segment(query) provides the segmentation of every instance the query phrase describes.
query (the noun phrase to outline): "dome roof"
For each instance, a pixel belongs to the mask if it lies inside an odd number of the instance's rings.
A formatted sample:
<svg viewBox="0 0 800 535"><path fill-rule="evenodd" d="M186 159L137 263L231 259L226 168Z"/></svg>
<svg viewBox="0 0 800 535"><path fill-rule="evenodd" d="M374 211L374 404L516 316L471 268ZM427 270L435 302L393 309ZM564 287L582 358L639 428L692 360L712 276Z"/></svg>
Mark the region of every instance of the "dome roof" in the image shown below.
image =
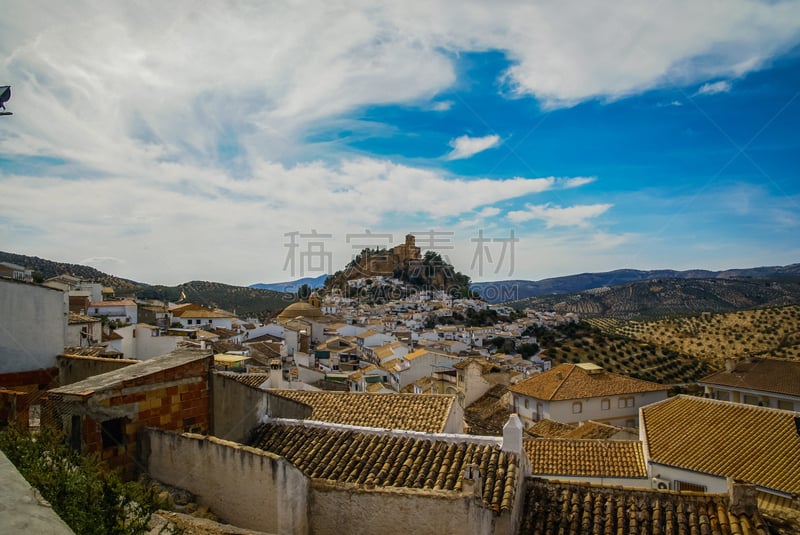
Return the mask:
<svg viewBox="0 0 800 535"><path fill-rule="evenodd" d="M298 316L310 318L315 318L323 316L321 309L306 302L297 302L289 305L278 315L277 320L287 320L297 318Z"/></svg>

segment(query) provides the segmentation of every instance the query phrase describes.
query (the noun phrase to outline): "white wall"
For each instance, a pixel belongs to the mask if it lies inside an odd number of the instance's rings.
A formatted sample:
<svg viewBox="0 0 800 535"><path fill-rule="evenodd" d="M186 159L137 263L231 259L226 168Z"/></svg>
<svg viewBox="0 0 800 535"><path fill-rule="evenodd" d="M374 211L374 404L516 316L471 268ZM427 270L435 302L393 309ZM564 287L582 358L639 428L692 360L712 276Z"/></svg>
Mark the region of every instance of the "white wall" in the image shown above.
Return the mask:
<svg viewBox="0 0 800 535"><path fill-rule="evenodd" d="M528 424L538 420L537 413L537 402L542 404L542 418L564 423L576 424L590 420L628 428L632 422L634 427L639 427L639 408L643 406L663 400L667 398L667 391L661 391L624 395L618 395L558 401L538 401L534 398L512 393L512 409ZM620 400L633 398L633 405L620 407ZM580 412L576 413L573 407L574 403L580 403ZM603 400L608 400L608 410L603 409ZM526 399L529 404L525 406Z"/></svg>
<svg viewBox="0 0 800 535"><path fill-rule="evenodd" d="M728 489L726 477L719 477L689 470L682 469L650 462L648 466L651 478L657 478L669 481L670 489L674 490L673 486L675 481L680 481L693 484L706 486L706 492L728 494ZM653 484L651 479L651 485L655 488Z"/></svg>
<svg viewBox="0 0 800 535"><path fill-rule="evenodd" d="M68 302L66 295L63 291L33 284L6 279L0 279L0 373L10 373L55 367L57 355L63 352L67 329Z"/></svg>
<svg viewBox="0 0 800 535"><path fill-rule="evenodd" d="M198 503L207 507L223 520L237 526L264 532L304 534L309 532L308 478L283 458L267 452L209 436L178 434L158 429L147 429L144 433L144 465L147 472L154 479L189 491L197 496Z"/></svg>

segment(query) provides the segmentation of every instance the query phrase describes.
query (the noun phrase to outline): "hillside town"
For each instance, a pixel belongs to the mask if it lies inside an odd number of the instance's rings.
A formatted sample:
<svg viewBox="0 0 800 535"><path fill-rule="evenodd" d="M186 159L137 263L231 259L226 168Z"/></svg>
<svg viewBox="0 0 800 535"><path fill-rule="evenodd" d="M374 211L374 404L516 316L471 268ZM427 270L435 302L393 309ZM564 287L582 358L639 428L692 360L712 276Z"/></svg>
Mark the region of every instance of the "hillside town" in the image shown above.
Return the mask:
<svg viewBox="0 0 800 535"><path fill-rule="evenodd" d="M60 430L71 448L85 455L95 454L128 481L143 476L189 495L219 522L260 533L336 533L372 533L376 521L384 533L791 533L800 512L800 361L773 359L732 360L698 384L694 395L673 395L670 386L617 374L591 362L553 364L540 353L535 332L580 321L577 316L487 304L474 295L463 297L441 289L412 288L386 271L422 261L411 235L392 259L360 259L360 269L345 281L355 292L306 293L266 322L199 304L115 297L115 289L65 274L36 284L25 267L3 263L0 291L3 325L0 348L0 424L33 430L50 427ZM375 284L391 288L402 297L392 300L365 299L358 292Z"/></svg>

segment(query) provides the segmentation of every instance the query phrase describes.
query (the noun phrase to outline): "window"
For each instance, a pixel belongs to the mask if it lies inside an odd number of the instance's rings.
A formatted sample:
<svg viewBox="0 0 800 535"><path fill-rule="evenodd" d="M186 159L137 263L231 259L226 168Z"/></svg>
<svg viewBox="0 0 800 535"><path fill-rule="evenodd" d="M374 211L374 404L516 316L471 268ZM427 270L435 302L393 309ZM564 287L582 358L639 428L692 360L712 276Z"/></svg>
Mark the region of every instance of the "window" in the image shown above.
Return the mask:
<svg viewBox="0 0 800 535"><path fill-rule="evenodd" d="M744 403L747 404L753 405L757 405L759 404L759 400L758 396L746 394L744 396Z"/></svg>
<svg viewBox="0 0 800 535"><path fill-rule="evenodd" d="M529 408L529 401L530 400L526 399L524 401L524 406L526 409Z"/></svg>
<svg viewBox="0 0 800 535"><path fill-rule="evenodd" d="M794 404L792 401L786 400L778 400L777 403L777 408L785 410L794 410Z"/></svg>
<svg viewBox="0 0 800 535"><path fill-rule="evenodd" d="M103 422L102 421L101 428L102 447L105 448L113 447L119 445L124 444L125 440L124 429L124 418L117 418Z"/></svg>
<svg viewBox="0 0 800 535"><path fill-rule="evenodd" d="M582 403L580 402L573 402L572 407L572 413L574 414L578 414L582 412Z"/></svg>
<svg viewBox="0 0 800 535"><path fill-rule="evenodd" d="M696 492L700 492L704 493L707 492L707 488L705 485L697 484L681 481L676 481L672 484L674 485L674 490L683 491Z"/></svg>
<svg viewBox="0 0 800 535"><path fill-rule="evenodd" d="M730 399L730 393L727 391L717 391L716 394L716 399L725 401L729 401Z"/></svg>
<svg viewBox="0 0 800 535"><path fill-rule="evenodd" d="M634 397L620 397L618 401L618 408L629 408L634 407Z"/></svg>
<svg viewBox="0 0 800 535"><path fill-rule="evenodd" d="M606 398L601 400L601 409L604 410L610 410L610 399Z"/></svg>

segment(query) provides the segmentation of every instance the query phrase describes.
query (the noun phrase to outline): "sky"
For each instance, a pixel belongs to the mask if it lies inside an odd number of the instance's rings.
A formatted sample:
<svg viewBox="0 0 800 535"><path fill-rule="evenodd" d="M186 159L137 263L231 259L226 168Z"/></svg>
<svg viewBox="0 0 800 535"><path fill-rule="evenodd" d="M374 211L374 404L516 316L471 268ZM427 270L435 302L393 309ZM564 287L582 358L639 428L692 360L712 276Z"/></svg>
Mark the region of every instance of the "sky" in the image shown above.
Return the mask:
<svg viewBox="0 0 800 535"><path fill-rule="evenodd" d="M541 278L618 269L723 269L800 263L800 1L544 2L488 1L137 2L8 0L0 20L0 85L12 85L11 116L0 116L0 250L90 266L115 275L155 285L207 280L240 285L293 280L339 270L363 247L392 247L412 232L423 251L434 249L475 281Z"/></svg>

